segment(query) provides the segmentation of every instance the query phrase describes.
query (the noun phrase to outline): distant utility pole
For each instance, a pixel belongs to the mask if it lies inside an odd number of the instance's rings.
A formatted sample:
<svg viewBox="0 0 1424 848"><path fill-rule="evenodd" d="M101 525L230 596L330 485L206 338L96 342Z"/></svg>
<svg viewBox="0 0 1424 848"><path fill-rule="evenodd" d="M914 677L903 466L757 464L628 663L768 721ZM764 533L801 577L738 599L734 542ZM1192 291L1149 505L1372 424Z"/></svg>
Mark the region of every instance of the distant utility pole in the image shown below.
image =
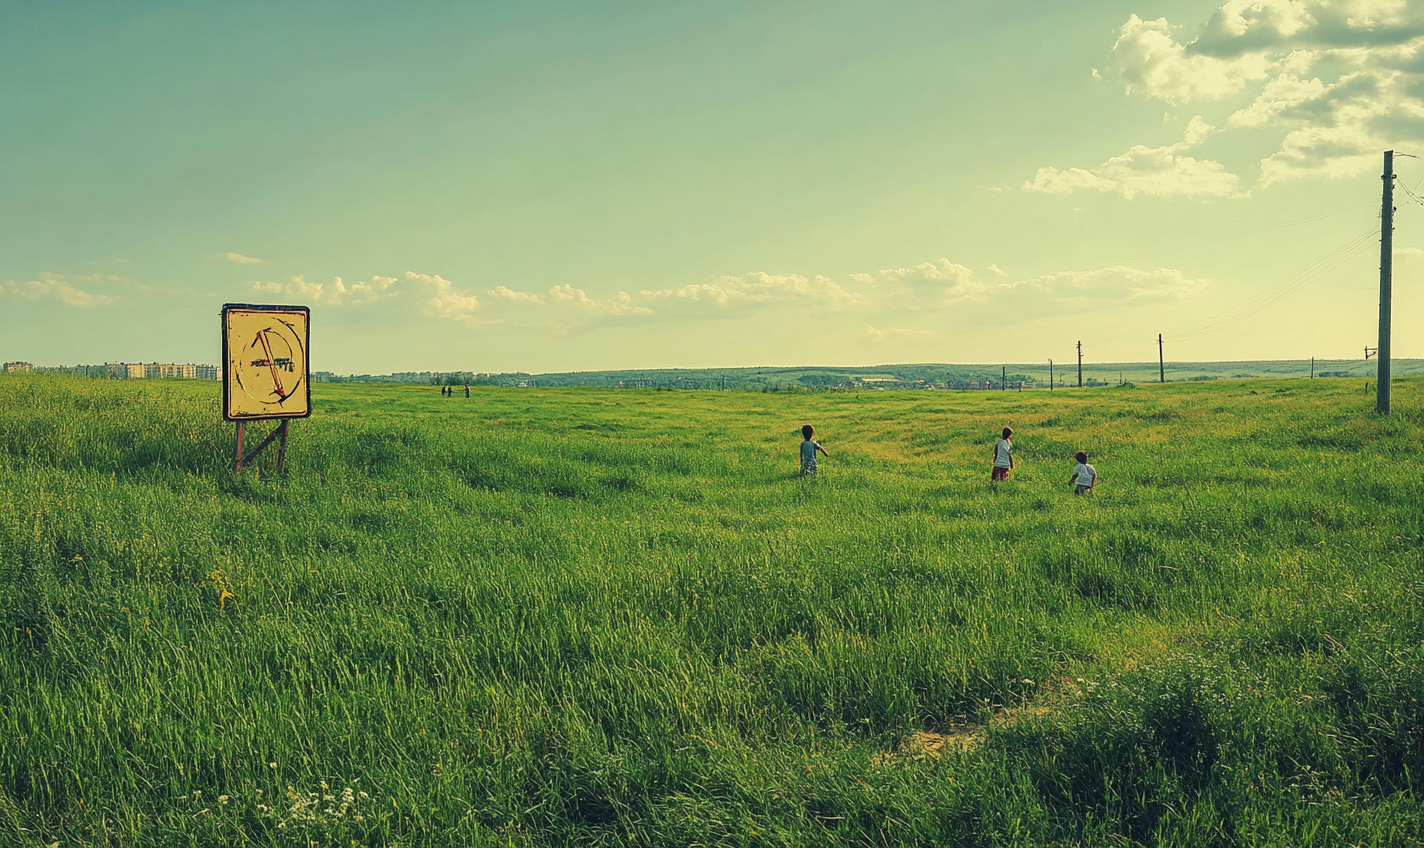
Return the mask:
<svg viewBox="0 0 1424 848"><path fill-rule="evenodd" d="M1390 383L1391 377L1391 352L1392 248L1393 211L1392 194L1394 176L1392 167L1394 151L1384 151L1382 206L1379 315L1379 334L1377 346L1377 393L1376 414L1389 414L1391 410Z"/></svg>
<svg viewBox="0 0 1424 848"><path fill-rule="evenodd" d="M1162 334L1159 333L1158 339L1159 349L1159 383L1165 383L1165 378L1163 352L1163 343Z"/></svg>
<svg viewBox="0 0 1424 848"><path fill-rule="evenodd" d="M1312 355L1311 359L1310 378L1313 379L1314 375L1314 363L1315 359Z"/></svg>
<svg viewBox="0 0 1424 848"><path fill-rule="evenodd" d="M1050 370L1050 391L1054 390L1053 389L1054 375L1054 364L1052 359L1049 360Z"/></svg>
<svg viewBox="0 0 1424 848"><path fill-rule="evenodd" d="M1001 367L1001 391L1006 391L1006 365Z"/></svg>
<svg viewBox="0 0 1424 848"><path fill-rule="evenodd" d="M1082 388L1082 357L1081 340L1078 340L1077 345L1077 387Z"/></svg>

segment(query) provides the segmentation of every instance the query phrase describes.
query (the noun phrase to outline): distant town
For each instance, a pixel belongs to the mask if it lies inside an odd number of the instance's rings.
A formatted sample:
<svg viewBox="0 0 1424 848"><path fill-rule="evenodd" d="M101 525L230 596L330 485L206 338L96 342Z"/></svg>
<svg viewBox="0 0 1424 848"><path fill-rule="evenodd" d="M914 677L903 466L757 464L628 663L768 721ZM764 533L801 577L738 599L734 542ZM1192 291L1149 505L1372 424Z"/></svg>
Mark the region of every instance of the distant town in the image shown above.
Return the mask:
<svg viewBox="0 0 1424 848"><path fill-rule="evenodd" d="M0 364L0 372L25 372L82 376L101 379L190 379L218 381L222 376L221 366L206 364L144 363L112 362L98 365L38 366L29 362L15 361Z"/></svg>
<svg viewBox="0 0 1424 848"><path fill-rule="evenodd" d="M1023 363L998 365L936 363L838 367L827 366L637 369L545 373L450 371L405 371L386 374L339 374L329 371L311 371L313 383L390 383L439 386L500 386L514 388L592 387L670 390L728 390L761 392L919 390L1018 391L1104 387L1144 383L1264 378L1374 378L1376 365L1372 360L1301 359L1287 360L1196 362L1085 362L1078 364ZM41 365L15 360L0 364L0 370L106 379L181 379L221 381L222 366L204 364L109 362L98 365ZM1424 359L1395 359L1394 376L1424 375Z"/></svg>

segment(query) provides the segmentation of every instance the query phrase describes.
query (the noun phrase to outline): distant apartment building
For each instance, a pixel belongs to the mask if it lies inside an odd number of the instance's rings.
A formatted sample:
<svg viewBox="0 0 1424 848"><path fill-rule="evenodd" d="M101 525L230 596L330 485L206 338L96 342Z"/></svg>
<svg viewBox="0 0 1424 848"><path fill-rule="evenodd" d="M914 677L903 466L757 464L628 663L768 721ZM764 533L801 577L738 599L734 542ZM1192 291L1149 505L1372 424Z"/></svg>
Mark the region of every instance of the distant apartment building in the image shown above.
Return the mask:
<svg viewBox="0 0 1424 848"><path fill-rule="evenodd" d="M7 372L30 372L33 368L32 363L15 361L4 363L0 370Z"/></svg>
<svg viewBox="0 0 1424 848"><path fill-rule="evenodd" d="M221 380L222 368L216 365L160 363L111 363L100 366L75 366L76 372L82 371L91 376L106 376L111 379L182 379Z"/></svg>
<svg viewBox="0 0 1424 848"><path fill-rule="evenodd" d="M158 366L159 373L158 376L162 379L195 379L197 366L193 364L162 364Z"/></svg>

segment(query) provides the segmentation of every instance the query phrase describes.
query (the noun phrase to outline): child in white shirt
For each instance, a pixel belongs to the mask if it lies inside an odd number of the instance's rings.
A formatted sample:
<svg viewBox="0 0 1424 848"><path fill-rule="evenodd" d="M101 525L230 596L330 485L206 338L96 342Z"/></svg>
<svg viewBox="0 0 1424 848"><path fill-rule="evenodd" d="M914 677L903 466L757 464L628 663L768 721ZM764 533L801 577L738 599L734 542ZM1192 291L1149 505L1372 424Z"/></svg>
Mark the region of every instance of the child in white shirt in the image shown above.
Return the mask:
<svg viewBox="0 0 1424 848"><path fill-rule="evenodd" d="M1092 492L1096 483L1097 475L1096 469L1091 465L1087 463L1088 455L1085 451L1080 451L1075 454L1076 463L1070 482L1075 483L1075 495L1080 495Z"/></svg>
<svg viewBox="0 0 1424 848"><path fill-rule="evenodd" d="M991 482L1003 481L1008 479L1009 474L1014 465L1011 439L1013 432L1010 427L1004 427L1002 431L1002 438L995 444L994 461L991 476Z"/></svg>

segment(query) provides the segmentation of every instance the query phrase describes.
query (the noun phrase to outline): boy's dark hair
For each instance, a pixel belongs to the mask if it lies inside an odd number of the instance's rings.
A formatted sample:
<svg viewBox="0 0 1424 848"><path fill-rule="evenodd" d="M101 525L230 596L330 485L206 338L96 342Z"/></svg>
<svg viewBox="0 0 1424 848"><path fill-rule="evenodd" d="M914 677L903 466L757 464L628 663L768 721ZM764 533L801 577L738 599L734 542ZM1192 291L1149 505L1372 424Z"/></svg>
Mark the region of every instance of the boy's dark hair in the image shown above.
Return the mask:
<svg viewBox="0 0 1424 848"><path fill-rule="evenodd" d="M814 433L814 426L807 424L801 428L803 439L810 440Z"/></svg>
<svg viewBox="0 0 1424 848"><path fill-rule="evenodd" d="M1007 439L1011 438L1013 433L1012 428L1008 427L1004 427L1002 433L1002 438Z"/></svg>
<svg viewBox="0 0 1424 848"><path fill-rule="evenodd" d="M1088 458L1088 454L1083 451L1078 451L1074 457L1077 462L1082 463L1086 463Z"/></svg>

